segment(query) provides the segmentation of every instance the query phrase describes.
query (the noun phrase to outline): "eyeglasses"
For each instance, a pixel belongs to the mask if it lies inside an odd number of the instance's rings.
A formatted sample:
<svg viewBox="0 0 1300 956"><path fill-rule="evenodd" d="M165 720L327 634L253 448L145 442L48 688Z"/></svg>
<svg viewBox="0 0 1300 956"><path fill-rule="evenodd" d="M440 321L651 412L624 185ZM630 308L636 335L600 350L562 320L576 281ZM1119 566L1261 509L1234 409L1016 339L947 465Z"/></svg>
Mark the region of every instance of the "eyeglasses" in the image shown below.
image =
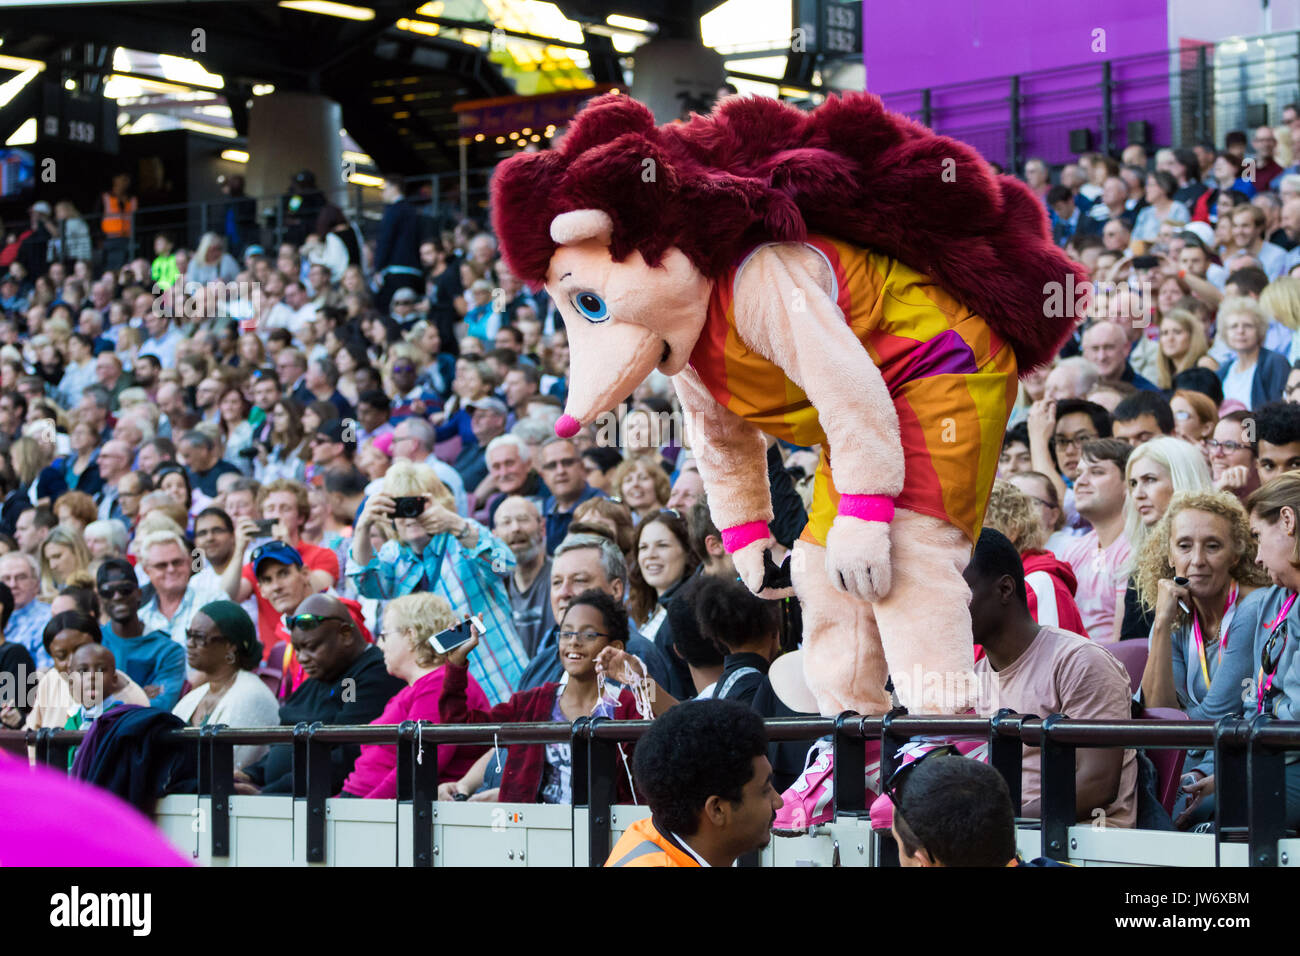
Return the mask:
<svg viewBox="0 0 1300 956"><path fill-rule="evenodd" d="M945 744L923 754L911 762L901 766L893 772L885 784L884 791L896 808L901 809L900 796L901 786L907 778L922 762L938 754L954 756L961 756L954 744Z"/></svg>
<svg viewBox="0 0 1300 956"><path fill-rule="evenodd" d="M186 645L196 647L205 647L214 641L226 640L223 636L219 634L205 635L189 629L186 633Z"/></svg>
<svg viewBox="0 0 1300 956"><path fill-rule="evenodd" d="M1285 647L1287 639L1287 623L1285 619L1273 631L1261 652L1261 666L1266 674L1273 674L1280 664L1281 652Z"/></svg>
<svg viewBox="0 0 1300 956"><path fill-rule="evenodd" d="M559 631L557 634L557 642L567 640L571 640L583 644L588 644L593 642L598 638L609 638L608 634L601 632L589 631Z"/></svg>
<svg viewBox="0 0 1300 956"><path fill-rule="evenodd" d="M1210 439L1206 441L1206 446L1210 449L1212 453L1221 449L1225 454L1229 454L1234 453L1240 450L1247 450L1251 448L1250 445L1232 441L1221 441Z"/></svg>
<svg viewBox="0 0 1300 956"><path fill-rule="evenodd" d="M1065 436L1055 436L1053 439L1054 446L1059 450L1080 447L1084 442L1093 440L1099 437L1097 434L1081 434L1073 437Z"/></svg>
<svg viewBox="0 0 1300 956"><path fill-rule="evenodd" d="M337 617L311 614L302 614L286 617L286 624L290 631L295 630L311 631L318 628L327 621L335 621L346 624L352 624L351 620Z"/></svg>
<svg viewBox="0 0 1300 956"><path fill-rule="evenodd" d="M543 471L553 471L558 467L562 467L566 469L574 467L578 462L579 459L575 457L571 457L543 463L541 467Z"/></svg>
<svg viewBox="0 0 1300 956"><path fill-rule="evenodd" d="M123 581L119 583L100 586L98 589L100 596L105 598L124 597L129 595L136 591L138 587L134 582Z"/></svg>

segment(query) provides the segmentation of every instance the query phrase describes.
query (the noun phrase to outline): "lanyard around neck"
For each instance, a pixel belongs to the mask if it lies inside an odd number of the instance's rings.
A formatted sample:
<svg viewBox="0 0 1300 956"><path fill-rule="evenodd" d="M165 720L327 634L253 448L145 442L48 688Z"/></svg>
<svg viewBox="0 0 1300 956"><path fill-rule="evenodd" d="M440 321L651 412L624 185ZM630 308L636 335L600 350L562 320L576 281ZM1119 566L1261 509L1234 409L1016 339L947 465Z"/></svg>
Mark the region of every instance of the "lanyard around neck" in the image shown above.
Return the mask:
<svg viewBox="0 0 1300 956"><path fill-rule="evenodd" d="M1219 627L1218 651L1216 665L1221 664L1223 653L1226 646L1229 627L1234 613L1238 590L1238 584L1233 581L1224 607ZM1195 643L1204 680L1208 691L1210 679L1203 635L1198 615L1193 605L1192 622L1192 635Z"/></svg>
<svg viewBox="0 0 1300 956"><path fill-rule="evenodd" d="M1276 674L1280 666L1283 653L1289 636L1284 626L1287 615L1296 601L1298 593L1292 593L1269 626L1270 634L1270 644L1274 637L1273 633L1279 626L1283 626L1283 642L1277 653L1277 658L1272 671L1266 677L1262 660L1257 683L1257 713L1263 713L1266 698L1270 691Z"/></svg>

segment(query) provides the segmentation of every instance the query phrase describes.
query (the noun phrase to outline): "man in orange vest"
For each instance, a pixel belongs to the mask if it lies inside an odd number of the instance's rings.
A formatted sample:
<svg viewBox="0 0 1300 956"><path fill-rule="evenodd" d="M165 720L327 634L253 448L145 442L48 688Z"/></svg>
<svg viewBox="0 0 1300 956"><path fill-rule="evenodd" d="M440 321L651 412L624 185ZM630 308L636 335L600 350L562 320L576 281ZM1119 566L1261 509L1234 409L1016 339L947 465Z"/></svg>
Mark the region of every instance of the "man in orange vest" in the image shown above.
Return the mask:
<svg viewBox="0 0 1300 956"><path fill-rule="evenodd" d="M103 214L101 220L101 230L104 236L105 268L115 271L125 264L129 256L129 242L133 228L133 218L138 206L136 197L129 195L130 175L123 172L113 176L110 190L102 195Z"/></svg>
<svg viewBox="0 0 1300 956"><path fill-rule="evenodd" d="M771 827L782 801L773 784L773 771L768 758L768 743L762 719L747 707L733 701L713 700L679 704L661 715L635 747L634 778L653 815L631 825L618 841L604 866L609 867L731 867L740 856L769 845Z"/></svg>

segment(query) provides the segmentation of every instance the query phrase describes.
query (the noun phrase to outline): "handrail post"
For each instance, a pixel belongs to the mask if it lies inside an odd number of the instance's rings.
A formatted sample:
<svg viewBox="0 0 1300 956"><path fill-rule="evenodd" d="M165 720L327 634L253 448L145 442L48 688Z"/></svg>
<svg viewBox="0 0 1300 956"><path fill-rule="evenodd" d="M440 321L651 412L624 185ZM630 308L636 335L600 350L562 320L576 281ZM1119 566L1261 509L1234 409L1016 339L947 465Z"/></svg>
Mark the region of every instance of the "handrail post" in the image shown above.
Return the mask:
<svg viewBox="0 0 1300 956"><path fill-rule="evenodd" d="M1110 156L1112 148L1113 105L1112 88L1112 64L1109 59L1102 62L1102 112L1101 151L1104 156Z"/></svg>
<svg viewBox="0 0 1300 956"><path fill-rule="evenodd" d="M329 744L315 739L315 734L324 724L316 720L307 729L305 734L306 766L306 801L307 807L306 830L306 850L308 863L325 863L326 832L325 805L330 794L332 769Z"/></svg>
<svg viewBox="0 0 1300 956"><path fill-rule="evenodd" d="M1260 740L1260 732L1274 721L1270 715L1260 714L1252 720L1246 760L1248 781L1248 812L1250 867L1276 867L1278 863L1278 842L1284 835L1286 785L1285 778L1285 752L1272 749Z"/></svg>
<svg viewBox="0 0 1300 956"><path fill-rule="evenodd" d="M1248 832L1249 818L1248 757L1247 746L1241 742L1239 730L1244 722L1243 717L1225 716L1216 722L1214 731L1215 819L1216 865L1218 865L1219 846L1227 836Z"/></svg>
<svg viewBox="0 0 1300 956"><path fill-rule="evenodd" d="M1020 101L1021 79L1019 75L1012 75L1010 79L1009 99L1008 160L1007 170L1008 175L1015 175L1020 167L1020 150L1022 139L1020 124Z"/></svg>
<svg viewBox="0 0 1300 956"><path fill-rule="evenodd" d="M865 760L865 740L860 731L855 735L848 731L848 723L862 720L854 711L844 711L835 718L835 726L832 737L833 751L833 794L835 815L862 816L866 811Z"/></svg>
<svg viewBox="0 0 1300 956"><path fill-rule="evenodd" d="M292 755L293 779L293 796L295 800L307 798L307 741L308 723L299 721L293 728Z"/></svg>
<svg viewBox="0 0 1300 956"><path fill-rule="evenodd" d="M594 736L595 729L609 719L601 717L590 718L586 728L588 736L588 832L589 836L588 857L588 866L598 868L603 866L611 850L611 808L615 798L616 747L613 741L601 740Z"/></svg>
<svg viewBox="0 0 1300 956"><path fill-rule="evenodd" d="M892 710L881 719L880 784L882 793L886 782L899 767L900 761L898 753L907 743L909 738L893 729L893 721L908 716L906 708L899 707Z"/></svg>
<svg viewBox="0 0 1300 956"><path fill-rule="evenodd" d="M220 738L220 731L227 728L224 724L206 728L208 744L209 778L211 801L211 818L209 822L211 835L211 847L210 854L212 858L228 858L230 854L230 799L234 792L234 772L233 745L224 743ZM200 740L202 744L203 734L201 729Z"/></svg>
<svg viewBox="0 0 1300 956"><path fill-rule="evenodd" d="M1041 819L1043 852L1046 857L1060 862L1068 859L1068 829L1077 821L1075 784L1076 762L1076 745L1059 743L1054 738L1053 731L1057 724L1068 718L1061 714L1052 714L1043 720L1041 752Z"/></svg>
<svg viewBox="0 0 1300 956"><path fill-rule="evenodd" d="M1019 726L1024 717L1016 715L1010 708L1002 708L991 718L989 735L990 747L990 764L1003 776L1008 788L1015 817L1020 817L1022 808L1022 768L1023 746L1019 738ZM1009 736L999 733L999 728L1003 725L1014 725L1017 731L1016 736Z"/></svg>
<svg viewBox="0 0 1300 956"><path fill-rule="evenodd" d="M413 839L413 866L418 867L431 867L433 863L433 811L439 785L438 768L438 753L436 745L431 745L429 754L422 753L421 727L423 722L416 722L407 750L413 754L412 817L414 830Z"/></svg>
<svg viewBox="0 0 1300 956"><path fill-rule="evenodd" d="M570 729L571 805L570 830L570 866L579 866L578 857L573 843L577 828L576 821L576 809L580 807L587 808L589 801L589 745L587 735L587 726L590 718L586 715L577 717L572 723Z"/></svg>

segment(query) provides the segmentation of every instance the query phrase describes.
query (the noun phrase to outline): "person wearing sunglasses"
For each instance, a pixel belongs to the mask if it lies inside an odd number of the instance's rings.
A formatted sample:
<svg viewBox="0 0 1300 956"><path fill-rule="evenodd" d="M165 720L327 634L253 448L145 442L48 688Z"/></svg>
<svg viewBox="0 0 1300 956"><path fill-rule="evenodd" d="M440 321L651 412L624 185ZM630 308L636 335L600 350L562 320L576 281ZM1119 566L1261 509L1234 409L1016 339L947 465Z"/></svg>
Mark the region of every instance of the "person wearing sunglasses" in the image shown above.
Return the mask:
<svg viewBox="0 0 1300 956"><path fill-rule="evenodd" d="M186 656L181 644L166 631L157 629L147 631L138 613L144 600L133 567L121 558L110 558L101 564L96 575L96 587L107 621L101 628L103 644L112 652L118 668L127 674L142 687L154 709L172 710L176 706L186 679Z"/></svg>
<svg viewBox="0 0 1300 956"><path fill-rule="evenodd" d="M286 620L295 654L307 678L284 700L279 711L280 726L294 726L301 722L346 725L367 724L378 718L392 697L404 688L404 681L387 673L383 652L369 641L343 601L329 595L314 594L304 600ZM263 758L235 775L236 791L242 793L290 793L293 789L292 745L274 745ZM338 794L360 755L359 744L330 747L331 780L329 793Z"/></svg>
<svg viewBox="0 0 1300 956"><path fill-rule="evenodd" d="M886 783L885 791L893 806L891 833L897 846L900 867L1000 867L1017 866L1050 867L1066 865L1046 858L1023 861L1016 849L1015 814L1007 785L998 771L983 762L956 757L950 748L938 748L899 768Z"/></svg>

